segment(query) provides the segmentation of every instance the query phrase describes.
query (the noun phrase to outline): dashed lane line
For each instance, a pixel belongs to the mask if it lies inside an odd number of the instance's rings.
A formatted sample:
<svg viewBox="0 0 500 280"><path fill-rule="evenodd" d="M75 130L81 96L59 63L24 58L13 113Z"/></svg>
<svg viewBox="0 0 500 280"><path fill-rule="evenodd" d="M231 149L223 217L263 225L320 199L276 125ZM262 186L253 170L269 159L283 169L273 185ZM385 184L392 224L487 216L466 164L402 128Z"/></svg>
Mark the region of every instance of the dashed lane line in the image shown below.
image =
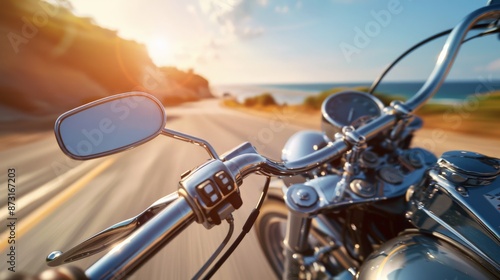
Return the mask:
<svg viewBox="0 0 500 280"><path fill-rule="evenodd" d="M17 222L15 234L17 239L21 238L26 233L38 224L59 207L86 186L89 182L100 174L113 164L117 159L113 157L104 161L86 174L63 191L37 209L32 213ZM9 245L7 241L10 234L10 230L7 230L0 235L0 251L3 251Z"/></svg>

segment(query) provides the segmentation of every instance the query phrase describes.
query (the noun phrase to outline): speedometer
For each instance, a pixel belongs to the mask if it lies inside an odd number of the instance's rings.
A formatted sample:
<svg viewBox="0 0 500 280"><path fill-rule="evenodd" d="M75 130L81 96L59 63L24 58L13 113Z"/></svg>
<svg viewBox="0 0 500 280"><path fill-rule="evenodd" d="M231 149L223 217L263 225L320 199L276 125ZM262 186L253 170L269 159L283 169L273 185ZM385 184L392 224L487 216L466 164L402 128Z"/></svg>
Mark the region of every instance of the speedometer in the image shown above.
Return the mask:
<svg viewBox="0 0 500 280"><path fill-rule="evenodd" d="M341 132L343 126L351 126L358 127L362 125L375 117L380 116L383 106L382 102L372 95L363 92L353 91L344 91L330 96L322 103L322 127L327 136L333 139L336 132Z"/></svg>

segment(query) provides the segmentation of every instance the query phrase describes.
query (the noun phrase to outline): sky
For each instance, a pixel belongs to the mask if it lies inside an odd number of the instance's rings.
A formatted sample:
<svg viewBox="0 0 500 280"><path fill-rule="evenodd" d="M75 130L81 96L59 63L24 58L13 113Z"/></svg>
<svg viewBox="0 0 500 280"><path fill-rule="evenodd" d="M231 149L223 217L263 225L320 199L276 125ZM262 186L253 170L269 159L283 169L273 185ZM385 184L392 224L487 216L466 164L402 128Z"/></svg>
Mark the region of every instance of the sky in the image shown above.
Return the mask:
<svg viewBox="0 0 500 280"><path fill-rule="evenodd" d="M410 46L429 36L454 26L469 12L486 5L487 0L456 0L452 1L434 0L212 0L89 0L71 0L76 15L92 17L97 24L118 31L119 35L145 44L154 62L159 66L175 66L181 69L192 69L205 77L213 84L262 83L302 83L371 81L375 79L385 66ZM454 69L450 74L450 79L500 79L500 56L497 51L499 46L490 43L498 40L497 35L488 38L476 40L464 46ZM423 80L430 74L444 39L423 48L402 63L387 79L392 80Z"/></svg>

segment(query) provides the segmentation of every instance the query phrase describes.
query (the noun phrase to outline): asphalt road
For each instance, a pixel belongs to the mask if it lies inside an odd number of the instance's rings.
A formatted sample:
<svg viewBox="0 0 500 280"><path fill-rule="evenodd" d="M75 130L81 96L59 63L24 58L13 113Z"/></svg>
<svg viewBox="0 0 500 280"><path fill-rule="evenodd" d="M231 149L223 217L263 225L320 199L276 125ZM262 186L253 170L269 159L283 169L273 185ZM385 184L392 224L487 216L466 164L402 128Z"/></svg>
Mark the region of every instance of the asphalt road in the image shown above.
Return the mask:
<svg viewBox="0 0 500 280"><path fill-rule="evenodd" d="M81 162L68 159L60 150L52 134L48 133L38 141L0 151L1 167L0 181L4 187L0 189L2 222L8 217L7 200L7 183L8 169L15 169L16 224L15 237L16 271L37 272L45 269L45 257L53 250L66 250L108 226L136 215L156 200L176 190L178 180L183 172L205 162L208 158L206 152L198 146L161 136L135 149L105 158ZM287 138L301 128L291 124L292 119L285 115L279 115L269 120L254 117L218 107L216 99L206 102L187 104L179 108L167 108L167 128L205 139L211 143L217 152L221 154L245 141L252 141L262 153L277 159ZM195 223L180 235L134 275L131 279L190 279L210 256L224 238L229 227L225 224L207 231L202 225ZM215 279L273 279L273 273L265 261L252 231L216 275ZM248 179L241 189L244 205L235 214L235 231L233 238L238 234L246 218L256 203L262 189L263 178L255 176ZM0 270L8 269L7 227L0 228L2 233ZM54 190L41 198L31 200L37 188ZM77 266L86 267L96 259L91 257L87 260L75 262ZM65 191L66 195L54 201L55 197Z"/></svg>
<svg viewBox="0 0 500 280"><path fill-rule="evenodd" d="M156 200L176 190L177 182L183 172L205 162L209 157L200 147L161 136L137 148L110 157L83 162L70 160L61 152L51 132L37 141L0 151L0 198L0 216L4 225L0 229L0 271L10 267L9 260L10 246L15 245L15 270L35 273L45 269L45 258L50 251L59 250L64 251L110 225L136 215ZM220 154L245 141L251 141L262 154L278 160L285 141L294 133L303 128L292 124L295 116L278 113L268 120L218 107L216 99L167 109L167 127L185 133L208 140ZM224 225L208 230L195 223L173 241L129 279L190 279L205 262L223 239L228 227ZM273 279L274 275L265 260L252 231L213 279ZM451 148L464 148L460 143L490 149L489 154L498 156L498 149L493 140L481 145L476 138L465 138L433 131L426 131L415 142L438 153ZM242 187L243 207L235 213L235 237L239 232L246 218L257 201L264 181L261 177L254 176L247 179ZM8 196L15 196L15 225L15 244L7 244L10 231L7 226L8 210L6 206ZM7 195L7 189L9 169L15 169L15 194ZM74 262L81 267L88 267L96 258Z"/></svg>

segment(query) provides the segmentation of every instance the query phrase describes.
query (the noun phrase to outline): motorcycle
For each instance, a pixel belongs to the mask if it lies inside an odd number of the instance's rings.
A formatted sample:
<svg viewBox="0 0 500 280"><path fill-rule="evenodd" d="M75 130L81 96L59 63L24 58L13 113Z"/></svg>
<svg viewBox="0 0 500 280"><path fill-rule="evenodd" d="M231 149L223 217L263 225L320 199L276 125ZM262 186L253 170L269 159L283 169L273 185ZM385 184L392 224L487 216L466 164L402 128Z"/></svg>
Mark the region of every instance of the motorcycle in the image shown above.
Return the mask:
<svg viewBox="0 0 500 280"><path fill-rule="evenodd" d="M230 238L232 227L228 236L210 259L193 278L210 278L224 262L254 225L259 242L266 257L278 277L285 279L452 279L500 279L500 211L497 204L500 191L500 159L466 151L449 151L438 157L424 149L411 147L412 137L423 124L413 113L436 93L446 76L469 30L481 28L487 34L499 33L500 5L492 3L469 14L451 31L432 73L420 90L406 102L394 101L386 107L374 96L368 93L351 90L331 95L322 104L322 132L302 131L292 136L283 148L282 161L275 161L261 155L248 141L220 156L209 143L201 139L165 128L166 114L163 105L153 96L139 92L124 93L92 102L65 113L56 120L55 133L60 149L73 159L86 160L117 153L140 145L160 135L195 144L205 149L211 160L182 174L177 192L160 199L138 215L106 229L66 252L55 251L46 258L48 266L58 266L93 255L109 248L113 248L85 271L88 279L119 279L131 274L195 221L209 229L226 221L233 226L233 212L243 204L239 188L248 175L257 174L266 177L266 184L259 202L245 224L242 233L219 258ZM271 184L271 178L282 180L284 184Z"/></svg>

